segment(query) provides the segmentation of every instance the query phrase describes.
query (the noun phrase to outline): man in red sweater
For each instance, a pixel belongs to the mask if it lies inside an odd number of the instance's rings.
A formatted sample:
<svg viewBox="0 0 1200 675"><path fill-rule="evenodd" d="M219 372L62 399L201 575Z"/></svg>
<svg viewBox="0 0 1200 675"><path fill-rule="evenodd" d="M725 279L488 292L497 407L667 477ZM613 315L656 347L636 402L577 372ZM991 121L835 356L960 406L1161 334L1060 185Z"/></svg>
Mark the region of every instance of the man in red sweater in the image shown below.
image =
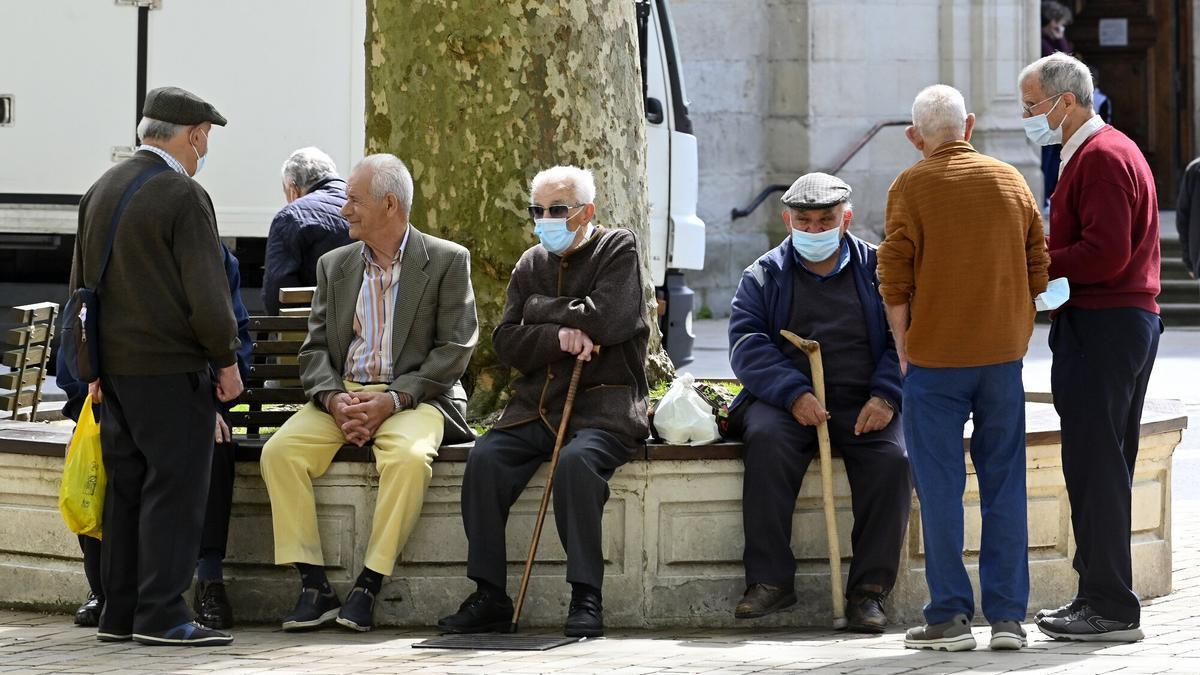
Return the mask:
<svg viewBox="0 0 1200 675"><path fill-rule="evenodd" d="M1037 144L1063 143L1059 182L1052 197L1048 246L1051 258L1049 278L1067 277L1071 287L1071 299L1054 314L1049 341L1053 354L1052 385L1055 407L1061 419L1063 470L1072 510L1072 523L1077 546L1073 564L1080 580L1074 600L1059 609L1038 611L1038 629L1055 639L1134 641L1141 639L1139 599L1132 589L1130 543L1131 481L1138 448L1142 407L1163 326L1155 299L1159 293L1160 247L1159 216L1154 180L1147 162L1134 142L1095 115L1092 108L1093 84L1087 65L1062 53L1044 57L1023 69L1019 79L1027 136Z"/></svg>

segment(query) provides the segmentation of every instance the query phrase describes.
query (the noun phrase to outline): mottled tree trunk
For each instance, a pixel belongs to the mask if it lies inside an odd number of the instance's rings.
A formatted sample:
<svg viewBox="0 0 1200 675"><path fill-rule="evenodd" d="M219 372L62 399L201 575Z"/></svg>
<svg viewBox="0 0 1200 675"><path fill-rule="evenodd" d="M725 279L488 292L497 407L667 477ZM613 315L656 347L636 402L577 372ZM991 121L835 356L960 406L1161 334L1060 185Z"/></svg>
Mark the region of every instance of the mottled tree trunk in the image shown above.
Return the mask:
<svg viewBox="0 0 1200 675"><path fill-rule="evenodd" d="M526 211L529 182L537 171L558 164L573 164L594 170L597 184L597 224L632 229L641 241L646 312L653 328L649 369L652 382L671 375L671 365L661 346L649 276L644 123L633 0L487 0L368 0L366 152L393 152L411 166L416 188L411 222L424 231L464 244L472 252L473 278L482 336L471 366L477 383L470 408L475 417L500 407L511 373L497 363L490 336L501 314L511 270L522 252L536 242Z"/></svg>

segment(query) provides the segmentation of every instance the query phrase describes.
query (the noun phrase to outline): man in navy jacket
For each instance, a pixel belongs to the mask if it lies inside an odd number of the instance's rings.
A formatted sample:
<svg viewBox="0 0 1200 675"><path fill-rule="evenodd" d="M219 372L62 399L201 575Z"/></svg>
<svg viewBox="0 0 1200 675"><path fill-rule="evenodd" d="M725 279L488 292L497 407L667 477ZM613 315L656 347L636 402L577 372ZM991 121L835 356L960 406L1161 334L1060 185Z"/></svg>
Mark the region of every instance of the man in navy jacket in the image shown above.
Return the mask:
<svg viewBox="0 0 1200 675"><path fill-rule="evenodd" d="M729 329L731 368L745 387L731 407L732 428L742 434L745 443L743 508L747 591L734 612L738 618L757 618L794 604L795 557L790 547L793 513L804 474L817 451L817 424L827 420L833 445L841 451L851 488L855 524L851 536L853 555L847 586L848 629L860 632L882 632L888 621L881 605L895 583L910 504L911 485L900 420L901 378L897 355L877 289L875 248L847 232L852 218L849 186L836 177L815 173L800 177L783 197L783 220L789 231L788 239L746 268L732 302ZM821 343L828 410L814 396L807 356L780 336L782 328Z"/></svg>

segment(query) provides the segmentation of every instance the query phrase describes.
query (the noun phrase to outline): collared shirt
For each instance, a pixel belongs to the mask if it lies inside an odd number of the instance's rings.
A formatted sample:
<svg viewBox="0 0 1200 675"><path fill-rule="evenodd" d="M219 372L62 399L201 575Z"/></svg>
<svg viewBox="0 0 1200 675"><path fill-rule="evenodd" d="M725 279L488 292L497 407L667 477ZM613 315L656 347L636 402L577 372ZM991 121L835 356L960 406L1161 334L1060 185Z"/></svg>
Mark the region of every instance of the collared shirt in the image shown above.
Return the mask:
<svg viewBox="0 0 1200 675"><path fill-rule="evenodd" d="M184 175L188 175L186 170L179 161L166 151L155 146L144 144L139 146L136 150L139 151L145 150L157 155L165 161L172 170Z"/></svg>
<svg viewBox="0 0 1200 675"><path fill-rule="evenodd" d="M839 245L839 256L836 267L826 275L821 275L813 271L806 266L803 258L793 247L791 250L797 267L803 270L807 273L823 281L832 278L844 270L850 261L850 251L848 238L844 234Z"/></svg>
<svg viewBox="0 0 1200 675"><path fill-rule="evenodd" d="M1093 115L1089 120L1082 125L1080 127L1063 146L1061 152L1061 160L1058 174L1060 178L1066 166L1076 152L1083 143L1094 134L1106 125L1105 121L1098 115Z"/></svg>
<svg viewBox="0 0 1200 675"><path fill-rule="evenodd" d="M344 368L345 380L361 383L391 383L393 379L392 330L394 311L399 291L398 283L401 269L401 262L411 228L406 228L405 236L398 251L386 267L377 264L366 244L361 244L361 254L364 260L364 275L357 302L354 321L354 336L350 346Z"/></svg>

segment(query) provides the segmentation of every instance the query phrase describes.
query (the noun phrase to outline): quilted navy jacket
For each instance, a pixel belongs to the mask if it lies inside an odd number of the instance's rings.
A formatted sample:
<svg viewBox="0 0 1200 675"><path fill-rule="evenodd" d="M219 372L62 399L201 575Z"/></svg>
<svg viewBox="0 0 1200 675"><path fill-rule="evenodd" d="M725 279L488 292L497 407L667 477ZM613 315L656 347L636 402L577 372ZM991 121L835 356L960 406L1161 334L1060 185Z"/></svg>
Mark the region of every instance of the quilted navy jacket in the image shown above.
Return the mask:
<svg viewBox="0 0 1200 675"><path fill-rule="evenodd" d="M733 372L745 387L731 406L731 411L752 397L786 410L800 396L813 390L811 382L782 350L786 343L779 330L787 328L793 296L792 276L796 264L790 238L762 256L745 270L732 301L729 327L730 361ZM850 247L850 261L845 271L854 275L855 285L862 305L872 354L877 364L870 382L871 395L887 399L899 411L901 400L901 376L893 338L889 330L876 276L876 247L847 233Z"/></svg>
<svg viewBox="0 0 1200 675"><path fill-rule="evenodd" d="M316 285L316 263L322 254L353 242L348 233L349 225L340 212L346 201L346 184L341 178L328 178L318 183L306 194L282 208L275 216L270 227L266 248L263 293L264 306L269 315L278 315L280 309L279 288Z"/></svg>

